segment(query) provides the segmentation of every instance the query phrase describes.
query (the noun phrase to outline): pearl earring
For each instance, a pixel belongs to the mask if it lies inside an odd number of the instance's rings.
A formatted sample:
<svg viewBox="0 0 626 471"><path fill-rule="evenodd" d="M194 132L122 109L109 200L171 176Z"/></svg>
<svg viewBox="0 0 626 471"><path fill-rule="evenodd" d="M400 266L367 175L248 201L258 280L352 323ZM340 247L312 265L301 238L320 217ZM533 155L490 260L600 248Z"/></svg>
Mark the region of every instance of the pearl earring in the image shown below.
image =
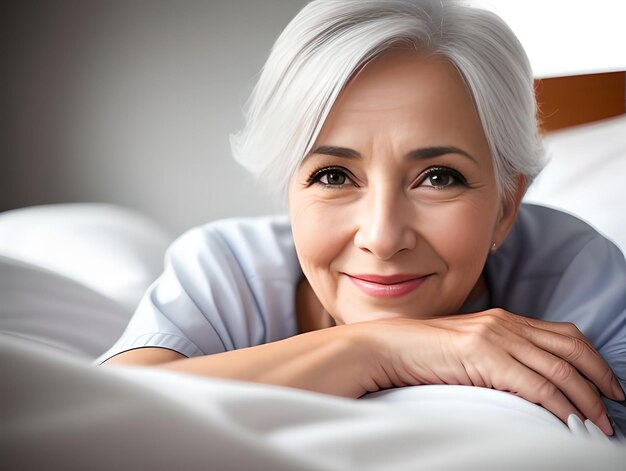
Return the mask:
<svg viewBox="0 0 626 471"><path fill-rule="evenodd" d="M496 252L495 251L497 247L496 243L494 243L496 242L492 243L491 250L492 252Z"/></svg>

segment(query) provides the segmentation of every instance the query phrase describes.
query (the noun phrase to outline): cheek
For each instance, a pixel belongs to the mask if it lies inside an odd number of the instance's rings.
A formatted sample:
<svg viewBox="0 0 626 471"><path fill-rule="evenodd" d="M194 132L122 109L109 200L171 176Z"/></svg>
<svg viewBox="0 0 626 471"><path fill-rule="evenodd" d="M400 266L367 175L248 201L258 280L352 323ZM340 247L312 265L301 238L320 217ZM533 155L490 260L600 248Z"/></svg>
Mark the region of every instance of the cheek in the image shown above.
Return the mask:
<svg viewBox="0 0 626 471"><path fill-rule="evenodd" d="M329 268L334 260L341 254L349 240L349 229L347 219L340 208L334 208L316 201L293 197L290 201L290 216L294 241L300 262L304 272L312 285L317 284L316 280L329 272Z"/></svg>
<svg viewBox="0 0 626 471"><path fill-rule="evenodd" d="M434 250L446 265L449 272L453 272L459 275L477 277L482 270L487 252L491 244L497 212L497 208L492 205L479 204L474 201L468 201L441 208L433 209L429 224L425 226L422 232ZM477 280L467 279L469 283Z"/></svg>

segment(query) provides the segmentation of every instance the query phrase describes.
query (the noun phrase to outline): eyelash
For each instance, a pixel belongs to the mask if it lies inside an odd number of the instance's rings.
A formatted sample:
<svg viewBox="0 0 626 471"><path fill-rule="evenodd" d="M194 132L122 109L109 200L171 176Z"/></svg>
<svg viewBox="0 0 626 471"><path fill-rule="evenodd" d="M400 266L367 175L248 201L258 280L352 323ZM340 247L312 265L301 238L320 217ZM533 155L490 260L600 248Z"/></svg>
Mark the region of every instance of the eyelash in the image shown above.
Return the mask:
<svg viewBox="0 0 626 471"><path fill-rule="evenodd" d="M346 168L340 167L332 166L334 167L323 167L315 170L307 180L307 185L319 184L327 188L333 188L342 187L350 182L354 185L354 179L350 177L350 173ZM320 182L321 178L332 173L342 174L346 179L346 183L339 185L333 185Z"/></svg>
<svg viewBox="0 0 626 471"><path fill-rule="evenodd" d="M452 177L455 180L452 184L441 187L432 186L433 189L440 190L455 186L468 186L467 180L461 173L454 169L449 167L431 167L422 172L416 184L413 188L420 186L426 179L435 175L443 175ZM307 187L316 184L320 184L327 188L340 188L346 185L346 183L335 185L324 183L320 181L324 176L334 173L343 175L347 181L351 182L355 187L354 180L350 175L350 171L342 167L333 166L331 167L323 167L313 171L307 180Z"/></svg>
<svg viewBox="0 0 626 471"><path fill-rule="evenodd" d="M468 186L467 180L461 173L454 169L449 167L432 167L427 169L421 174L415 187L419 186L428 178L434 175L443 175L453 177L455 181L451 184L444 187L437 187L433 186L434 189L439 190L455 186Z"/></svg>

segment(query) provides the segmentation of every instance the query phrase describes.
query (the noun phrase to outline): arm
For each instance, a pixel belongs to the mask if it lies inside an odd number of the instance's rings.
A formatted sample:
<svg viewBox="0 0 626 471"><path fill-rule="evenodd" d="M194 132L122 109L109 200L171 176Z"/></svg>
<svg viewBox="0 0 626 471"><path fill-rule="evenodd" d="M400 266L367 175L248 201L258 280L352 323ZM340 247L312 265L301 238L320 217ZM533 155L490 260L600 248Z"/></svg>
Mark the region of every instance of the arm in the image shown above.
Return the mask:
<svg viewBox="0 0 626 471"><path fill-rule="evenodd" d="M160 348L142 348L124 352L106 361L104 365L135 365L154 366L169 370L219 378L256 382L291 387L340 396L357 398L367 392L379 390L379 385L374 383L373 378L381 375L372 370L376 363L373 352L367 347L365 339L359 336L359 329L354 329L349 326L339 326L298 335L284 340L261 345L217 354L188 358L171 350Z"/></svg>
<svg viewBox="0 0 626 471"><path fill-rule="evenodd" d="M109 360L106 364L135 364L152 365L171 370L208 376L286 386L347 397L358 397L365 393L391 387L425 384L457 384L479 386L509 391L544 407L566 422L569 414L591 419L606 433L612 433L606 417L606 408L599 395L598 389L608 397L620 400L625 399L611 370L574 325L531 320L498 309L487 312L428 320L390 319L333 327L295 336L291 338L259 346L206 356L186 358L168 350L149 348L125 352Z"/></svg>
<svg viewBox="0 0 626 471"><path fill-rule="evenodd" d="M298 264L291 243L275 244L290 239L276 228L277 236L259 241L259 233L248 225L224 229L218 238L215 231L193 231L170 249L164 274L146 294L122 340L103 357L138 347L145 347L119 354L106 363L139 364L226 378L279 384L356 398L365 392L397 386L425 384L457 384L483 386L509 391L543 406L565 421L570 412L600 422L606 409L596 387L607 397L623 400L623 393L614 391L614 375L581 333L572 324L531 320L499 310L427 320L391 319L329 328L328 318L318 311L313 325L300 324L300 329L313 331L299 336L292 330L280 330L292 315L294 284L271 284L271 277L262 284L262 290L252 293L248 271L261 274L283 274L287 280L296 280ZM231 256L232 243L225 245L222 241L230 232L229 240L240 240L235 257ZM240 242L250 231L254 233L247 245ZM159 333L159 342L151 341L154 332ZM183 352L189 359L166 348ZM264 305L263 312L254 311Z"/></svg>

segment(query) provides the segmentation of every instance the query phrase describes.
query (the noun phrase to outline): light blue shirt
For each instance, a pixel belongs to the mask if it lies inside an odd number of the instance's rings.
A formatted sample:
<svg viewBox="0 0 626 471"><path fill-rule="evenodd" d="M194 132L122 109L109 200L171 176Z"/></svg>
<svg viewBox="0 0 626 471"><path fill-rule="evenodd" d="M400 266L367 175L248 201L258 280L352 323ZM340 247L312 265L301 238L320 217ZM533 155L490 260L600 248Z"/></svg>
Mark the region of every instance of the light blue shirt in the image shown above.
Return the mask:
<svg viewBox="0 0 626 471"><path fill-rule="evenodd" d="M102 361L126 350L143 347L164 347L189 357L233 350L280 340L297 334L295 307L296 287L303 276L295 251L288 217L269 217L218 221L190 230L174 242L167 252L164 272L147 291L123 335L98 361ZM617 374L624 388L626 380L626 261L619 249L589 226L570 215L544 207L524 204L508 237L499 249L489 257L485 269L488 295L463 307L462 312L480 311L492 307L499 307L530 318L573 323L585 334ZM622 431L626 431L626 407L606 399L610 414Z"/></svg>

